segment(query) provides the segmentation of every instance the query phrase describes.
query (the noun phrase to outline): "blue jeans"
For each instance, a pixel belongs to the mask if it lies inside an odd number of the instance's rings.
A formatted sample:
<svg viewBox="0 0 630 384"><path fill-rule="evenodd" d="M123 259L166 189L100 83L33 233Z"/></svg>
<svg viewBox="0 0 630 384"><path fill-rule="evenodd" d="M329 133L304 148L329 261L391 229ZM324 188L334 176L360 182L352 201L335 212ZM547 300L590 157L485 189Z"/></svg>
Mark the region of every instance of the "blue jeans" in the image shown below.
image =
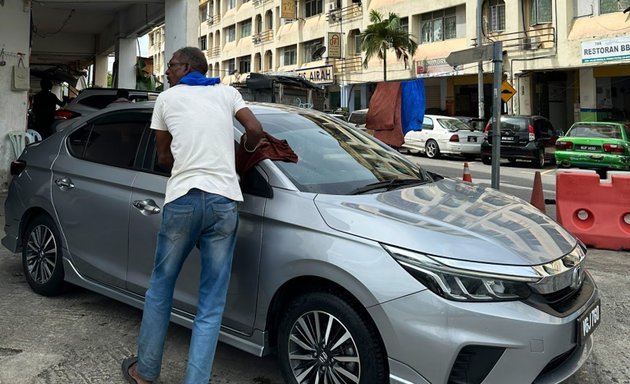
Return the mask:
<svg viewBox="0 0 630 384"><path fill-rule="evenodd" d="M186 374L184 384L206 384L209 380L220 329L230 276L238 221L237 203L222 196L192 189L185 195L165 205L163 209L163 216L157 243L154 268L150 280L149 288L146 294L142 321L138 341L138 361L137 372L146 380L155 381L160 374L163 350L169 324L174 290L178 275L187 257L195 245L199 245L201 262L200 284L198 296L197 311L193 324Z"/></svg>

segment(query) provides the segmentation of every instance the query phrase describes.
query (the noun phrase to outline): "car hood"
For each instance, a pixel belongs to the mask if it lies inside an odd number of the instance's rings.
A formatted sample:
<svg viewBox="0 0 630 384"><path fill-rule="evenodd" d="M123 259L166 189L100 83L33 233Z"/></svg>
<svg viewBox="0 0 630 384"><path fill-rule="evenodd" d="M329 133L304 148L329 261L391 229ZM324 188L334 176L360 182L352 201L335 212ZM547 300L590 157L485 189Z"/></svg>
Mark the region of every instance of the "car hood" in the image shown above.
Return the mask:
<svg viewBox="0 0 630 384"><path fill-rule="evenodd" d="M336 230L391 245L432 255L468 261L510 265L536 265L555 260L569 253L577 244L577 239L553 220L522 200L486 187L472 185L451 179L444 179L433 183L375 194L346 196L332 195L317 195L315 203L327 225Z"/></svg>

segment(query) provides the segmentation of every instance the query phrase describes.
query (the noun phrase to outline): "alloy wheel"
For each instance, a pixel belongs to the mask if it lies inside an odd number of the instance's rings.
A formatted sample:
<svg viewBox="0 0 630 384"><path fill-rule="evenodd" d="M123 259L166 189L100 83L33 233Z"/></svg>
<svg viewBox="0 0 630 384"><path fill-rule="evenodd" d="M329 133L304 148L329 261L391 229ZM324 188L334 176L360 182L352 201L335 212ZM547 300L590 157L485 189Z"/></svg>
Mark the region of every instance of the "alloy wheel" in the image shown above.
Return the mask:
<svg viewBox="0 0 630 384"><path fill-rule="evenodd" d="M38 225L31 230L26 244L25 257L27 270L29 275L36 283L43 284L49 281L52 276L55 269L57 257L57 243L54 235L51 229L44 225Z"/></svg>
<svg viewBox="0 0 630 384"><path fill-rule="evenodd" d="M438 156L439 152L439 148L436 142L432 140L428 142L427 143L425 149L427 157L432 158L434 158Z"/></svg>
<svg viewBox="0 0 630 384"><path fill-rule="evenodd" d="M357 347L352 335L341 321L329 313L321 311L313 311L302 314L293 325L290 334L288 349L289 353L289 360L294 377L298 383L337 383L342 384L359 383L361 370L360 359Z"/></svg>

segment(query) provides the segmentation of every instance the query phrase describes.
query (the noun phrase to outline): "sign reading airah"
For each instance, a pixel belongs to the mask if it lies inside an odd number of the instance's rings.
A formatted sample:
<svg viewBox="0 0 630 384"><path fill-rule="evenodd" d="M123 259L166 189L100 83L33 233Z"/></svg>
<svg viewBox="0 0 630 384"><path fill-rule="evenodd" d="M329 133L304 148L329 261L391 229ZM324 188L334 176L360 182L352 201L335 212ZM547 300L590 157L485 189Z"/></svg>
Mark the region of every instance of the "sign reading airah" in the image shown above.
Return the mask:
<svg viewBox="0 0 630 384"><path fill-rule="evenodd" d="M297 75L315 84L322 85L334 84L334 80L333 65L326 65L326 66L298 69L294 71Z"/></svg>

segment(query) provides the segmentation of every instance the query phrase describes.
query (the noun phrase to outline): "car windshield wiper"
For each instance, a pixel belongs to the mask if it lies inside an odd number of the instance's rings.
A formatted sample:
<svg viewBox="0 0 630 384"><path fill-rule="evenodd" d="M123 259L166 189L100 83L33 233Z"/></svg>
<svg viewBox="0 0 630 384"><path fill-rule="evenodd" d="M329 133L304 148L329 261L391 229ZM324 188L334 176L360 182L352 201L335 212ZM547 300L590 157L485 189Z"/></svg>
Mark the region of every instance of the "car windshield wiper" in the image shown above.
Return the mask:
<svg viewBox="0 0 630 384"><path fill-rule="evenodd" d="M356 189L349 194L355 195L379 189L391 190L407 186L424 184L430 181L429 180L421 179L392 179L388 180L372 183Z"/></svg>

